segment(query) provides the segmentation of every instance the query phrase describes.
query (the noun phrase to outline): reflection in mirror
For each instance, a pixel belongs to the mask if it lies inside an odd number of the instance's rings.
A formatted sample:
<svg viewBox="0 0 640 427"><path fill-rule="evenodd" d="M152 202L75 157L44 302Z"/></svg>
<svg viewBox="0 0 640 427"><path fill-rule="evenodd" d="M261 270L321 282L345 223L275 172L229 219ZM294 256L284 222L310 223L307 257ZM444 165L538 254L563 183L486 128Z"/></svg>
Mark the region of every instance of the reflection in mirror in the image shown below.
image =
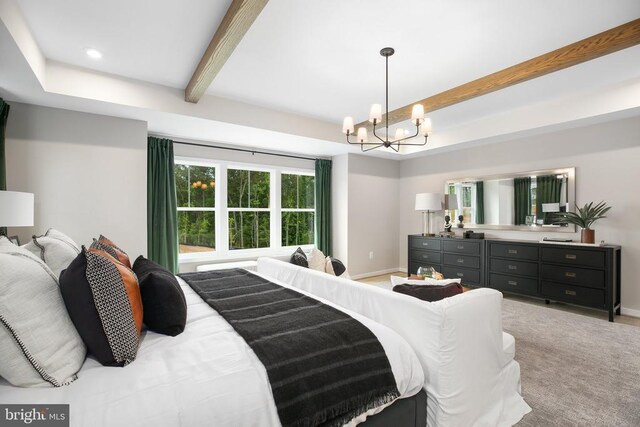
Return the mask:
<svg viewBox="0 0 640 427"><path fill-rule="evenodd" d="M569 211L574 204L575 184L575 168L562 169L473 178L468 178L446 181L445 192L448 196L446 214L460 226L458 218L462 214L462 222L465 228L480 228L515 229L539 231L558 231L573 232L576 227L558 223L555 213Z"/></svg>

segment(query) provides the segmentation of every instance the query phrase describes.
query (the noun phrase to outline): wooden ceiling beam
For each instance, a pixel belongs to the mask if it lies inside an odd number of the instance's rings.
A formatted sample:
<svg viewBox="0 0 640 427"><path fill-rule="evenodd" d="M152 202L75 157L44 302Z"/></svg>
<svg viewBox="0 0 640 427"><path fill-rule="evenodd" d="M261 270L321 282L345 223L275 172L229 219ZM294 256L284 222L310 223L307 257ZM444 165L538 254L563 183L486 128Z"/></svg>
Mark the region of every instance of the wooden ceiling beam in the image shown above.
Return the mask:
<svg viewBox="0 0 640 427"><path fill-rule="evenodd" d="M526 61L451 89L394 110L389 112L389 124L394 124L410 119L413 104L422 104L426 113L478 97L520 83L600 57L630 47L640 44L640 18L627 23L571 44ZM373 129L369 120L356 124L355 128L366 127L370 133ZM384 114L380 123L386 123Z"/></svg>
<svg viewBox="0 0 640 427"><path fill-rule="evenodd" d="M241 40L269 0L233 0L220 24L185 90L185 101L195 103L199 101Z"/></svg>

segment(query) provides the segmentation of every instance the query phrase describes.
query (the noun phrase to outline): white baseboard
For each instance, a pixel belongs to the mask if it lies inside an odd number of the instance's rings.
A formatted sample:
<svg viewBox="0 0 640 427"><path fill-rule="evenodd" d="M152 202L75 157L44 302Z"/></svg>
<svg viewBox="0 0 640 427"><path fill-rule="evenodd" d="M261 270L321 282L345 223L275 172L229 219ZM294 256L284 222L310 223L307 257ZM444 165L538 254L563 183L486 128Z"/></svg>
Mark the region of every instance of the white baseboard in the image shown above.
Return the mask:
<svg viewBox="0 0 640 427"><path fill-rule="evenodd" d="M397 268L393 268L382 270L370 272L353 275L350 276L352 280L357 280L370 277L386 274L392 273L400 271L404 271L399 267L395 267Z"/></svg>
<svg viewBox="0 0 640 427"><path fill-rule="evenodd" d="M626 307L622 307L621 310L621 314L623 315L640 318L640 310L625 308Z"/></svg>

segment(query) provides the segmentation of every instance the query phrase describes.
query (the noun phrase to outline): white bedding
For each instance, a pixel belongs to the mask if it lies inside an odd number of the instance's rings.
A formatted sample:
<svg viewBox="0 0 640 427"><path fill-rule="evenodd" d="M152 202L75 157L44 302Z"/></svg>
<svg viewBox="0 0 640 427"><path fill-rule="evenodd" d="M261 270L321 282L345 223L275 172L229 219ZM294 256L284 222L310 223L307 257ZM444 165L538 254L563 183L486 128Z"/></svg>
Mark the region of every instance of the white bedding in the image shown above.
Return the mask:
<svg viewBox="0 0 640 427"><path fill-rule="evenodd" d="M39 404L70 403L71 426L197 426L201 425L222 426L280 426L279 420L265 369L251 349L226 321L213 310L182 280L178 279L185 294L188 306L187 325L184 332L176 337L163 336L150 331L144 332L136 360L125 368L104 367L91 357L87 358L75 382L63 388L30 389L13 387L0 377L0 403ZM419 392L424 382L423 370L412 348L392 330L356 313L341 308L325 300L321 301L346 312L369 328L378 338L387 354L401 397L409 397ZM369 415L381 411L381 407L370 411ZM353 422L355 424L364 420L364 416ZM282 282L269 279L284 286Z"/></svg>

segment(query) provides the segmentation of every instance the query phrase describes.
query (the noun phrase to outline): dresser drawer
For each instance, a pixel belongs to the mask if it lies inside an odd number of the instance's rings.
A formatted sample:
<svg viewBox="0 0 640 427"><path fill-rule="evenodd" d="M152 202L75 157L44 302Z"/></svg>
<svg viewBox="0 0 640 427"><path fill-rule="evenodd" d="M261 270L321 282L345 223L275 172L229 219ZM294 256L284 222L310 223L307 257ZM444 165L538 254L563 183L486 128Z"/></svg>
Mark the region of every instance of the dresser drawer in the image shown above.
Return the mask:
<svg viewBox="0 0 640 427"><path fill-rule="evenodd" d="M470 268L480 268L480 258L476 256L466 256L462 255L450 254L444 253L444 260L443 264L451 266L465 267Z"/></svg>
<svg viewBox="0 0 640 427"><path fill-rule="evenodd" d="M493 257L499 257L516 259L531 260L538 261L538 246L531 246L514 244L498 243L490 243L490 251L489 255Z"/></svg>
<svg viewBox="0 0 640 427"><path fill-rule="evenodd" d="M480 248L481 242L464 241L456 240L443 241L444 252L456 253L470 255L480 255Z"/></svg>
<svg viewBox="0 0 640 427"><path fill-rule="evenodd" d="M459 268L448 266L443 266L442 273L445 279L453 279L458 278L462 279L462 284L468 283L469 284L480 284L480 271L466 268Z"/></svg>
<svg viewBox="0 0 640 427"><path fill-rule="evenodd" d="M542 250L541 260L551 262L572 265L582 265L597 268L605 268L605 253L598 250L591 250L567 248L555 248L543 247Z"/></svg>
<svg viewBox="0 0 640 427"><path fill-rule="evenodd" d="M533 295L538 294L538 280L536 279L513 276L491 273L489 280L489 287L506 291L511 292Z"/></svg>
<svg viewBox="0 0 640 427"><path fill-rule="evenodd" d="M441 264L441 253L439 252L419 250L412 250L411 253L411 260L420 263L434 263Z"/></svg>
<svg viewBox="0 0 640 427"><path fill-rule="evenodd" d="M544 279L556 282L601 289L605 288L605 276L603 270L594 270L570 266L562 266L546 264L542 264L541 271L541 278Z"/></svg>
<svg viewBox="0 0 640 427"><path fill-rule="evenodd" d="M604 291L595 289L543 281L541 285L541 293L545 298L568 302L598 308L605 308L605 296Z"/></svg>
<svg viewBox="0 0 640 427"><path fill-rule="evenodd" d="M490 272L503 273L511 275L515 274L518 275L538 277L538 263L520 261L508 260L493 258L489 259L489 268Z"/></svg>
<svg viewBox="0 0 640 427"><path fill-rule="evenodd" d="M441 239L432 239L424 237L411 237L411 247L415 249L424 249L440 251L441 247Z"/></svg>
<svg viewBox="0 0 640 427"><path fill-rule="evenodd" d="M432 267L438 272L442 272L442 265L440 264L432 264L423 262L419 262L411 261L409 264L409 274L415 275L420 267Z"/></svg>

